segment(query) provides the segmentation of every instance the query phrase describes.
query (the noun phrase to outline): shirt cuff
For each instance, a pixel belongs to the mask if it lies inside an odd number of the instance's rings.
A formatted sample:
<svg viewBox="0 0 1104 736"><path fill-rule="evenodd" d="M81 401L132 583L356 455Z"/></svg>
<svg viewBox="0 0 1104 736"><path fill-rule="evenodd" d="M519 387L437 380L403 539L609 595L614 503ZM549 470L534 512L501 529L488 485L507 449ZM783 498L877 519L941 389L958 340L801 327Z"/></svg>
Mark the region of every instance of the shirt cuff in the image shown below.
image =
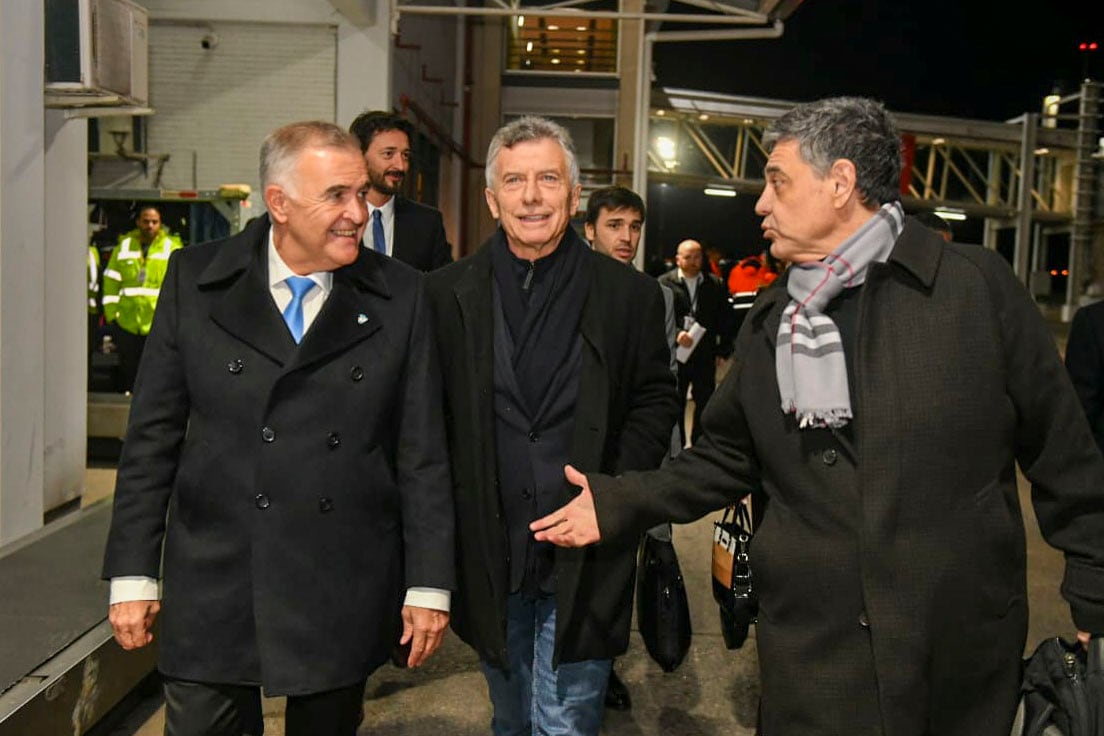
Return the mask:
<svg viewBox="0 0 1104 736"><path fill-rule="evenodd" d="M110 583L109 604L113 605L117 603L146 600L159 600L159 588L157 579L142 576L122 576L111 578Z"/></svg>
<svg viewBox="0 0 1104 736"><path fill-rule="evenodd" d="M451 592L447 590L424 587L412 587L407 590L404 605L437 610L447 613L450 611Z"/></svg>

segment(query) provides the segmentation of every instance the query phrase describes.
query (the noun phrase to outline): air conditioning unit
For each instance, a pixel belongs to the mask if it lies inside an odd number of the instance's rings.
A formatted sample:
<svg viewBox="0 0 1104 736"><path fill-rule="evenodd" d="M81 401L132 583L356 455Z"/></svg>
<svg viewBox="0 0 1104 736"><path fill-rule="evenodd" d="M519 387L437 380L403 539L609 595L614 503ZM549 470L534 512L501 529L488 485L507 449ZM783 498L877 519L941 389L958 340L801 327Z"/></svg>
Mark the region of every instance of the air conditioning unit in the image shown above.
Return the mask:
<svg viewBox="0 0 1104 736"><path fill-rule="evenodd" d="M46 47L45 52L45 103L47 107L124 106L145 106L148 102L148 14L145 8L129 0L45 0Z"/></svg>

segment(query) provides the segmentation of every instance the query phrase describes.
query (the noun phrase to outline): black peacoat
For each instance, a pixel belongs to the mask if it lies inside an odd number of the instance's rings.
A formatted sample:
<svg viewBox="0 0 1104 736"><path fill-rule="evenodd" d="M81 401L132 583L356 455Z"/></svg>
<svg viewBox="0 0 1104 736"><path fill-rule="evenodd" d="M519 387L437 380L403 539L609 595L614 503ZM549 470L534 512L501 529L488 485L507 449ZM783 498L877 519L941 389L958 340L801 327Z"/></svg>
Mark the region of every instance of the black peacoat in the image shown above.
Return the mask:
<svg viewBox="0 0 1104 736"><path fill-rule="evenodd" d="M445 404L457 519L457 593L453 596L452 625L457 634L491 664L506 669L506 600L509 593L507 544L496 475L493 391L493 314L491 250L488 243L471 256L428 275L427 284L444 374ZM664 300L656 282L617 261L587 249L583 277L591 281L579 326L584 345L569 462L578 468L611 472L656 467L664 456L678 410L664 326ZM557 610L554 663L613 658L627 650L637 538L618 545L606 545L590 549L556 550ZM578 237L570 228L565 237ZM565 485L565 503L571 495Z"/></svg>
<svg viewBox="0 0 1104 736"><path fill-rule="evenodd" d="M193 681L263 685L268 694L304 695L346 686L366 677L399 641L399 613L406 586L453 588L453 514L440 404L440 374L425 301L422 275L403 264L362 248L357 262L333 272L332 292L297 347L271 297L267 279L268 218L263 216L233 238L179 250L171 260L137 382L117 482L103 577L138 575L163 578L159 669L170 676Z"/></svg>
<svg viewBox="0 0 1104 736"><path fill-rule="evenodd" d="M1040 312L999 255L981 248L950 244L909 219L887 263L873 265L858 300L852 394L857 413L851 431L799 430L792 415L783 415L775 372L775 345L781 313L788 300L784 281L760 296L741 329L731 370L707 408L701 441L657 473L591 479L604 544L628 537L661 520L687 521L733 501L761 482L770 503L752 544L751 563L761 600L757 637L762 679L762 723L764 736L1007 736L1014 714L1027 626L1025 537L1016 484L1016 462L1032 482L1035 511L1047 541L1067 554L1063 589L1079 629L1104 633L1104 466Z"/></svg>

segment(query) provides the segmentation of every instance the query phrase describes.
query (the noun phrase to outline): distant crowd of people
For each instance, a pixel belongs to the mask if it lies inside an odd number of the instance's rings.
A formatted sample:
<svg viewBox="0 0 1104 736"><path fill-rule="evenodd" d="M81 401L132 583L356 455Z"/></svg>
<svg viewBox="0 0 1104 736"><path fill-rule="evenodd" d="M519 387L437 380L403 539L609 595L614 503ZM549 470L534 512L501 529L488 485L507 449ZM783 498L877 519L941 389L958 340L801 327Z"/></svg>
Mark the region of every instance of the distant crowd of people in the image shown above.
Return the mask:
<svg viewBox="0 0 1104 736"><path fill-rule="evenodd" d="M769 249L723 270L699 240L678 242L673 267L657 280L633 267L646 214L641 196L620 186L590 193L582 235L570 225L582 195L578 161L568 131L549 119L525 115L499 128L486 151L485 202L498 227L475 253L454 262L439 212L401 197L412 151L410 124L389 112L365 112L348 131L324 121L278 127L260 145L260 188L267 212L227 239L180 248L148 206L102 271L104 317L143 338L102 573L110 583L109 620L123 649L144 648L157 632L168 734L231 736L264 733L260 694L287 697L286 734L356 734L368 675L387 661L417 668L436 652L450 627L478 656L493 711L491 733L598 735L606 707L629 708L632 700L612 665L628 649L638 540L656 524L688 522L757 492L769 501L750 550L759 600L760 732L766 736L1008 736L1016 712L1027 624L1026 551L1015 467L1034 484L1034 510L1046 539L1067 556L1062 592L1083 639L1104 630L1104 461L1079 398L1100 404L1102 354L1070 345L1076 392L1039 311L998 253L950 242L902 210L900 135L886 108L870 99L840 96L797 106L773 122L765 134L765 186L755 205ZM738 319L730 295L756 295ZM1085 332L1104 345L1104 318Z"/></svg>

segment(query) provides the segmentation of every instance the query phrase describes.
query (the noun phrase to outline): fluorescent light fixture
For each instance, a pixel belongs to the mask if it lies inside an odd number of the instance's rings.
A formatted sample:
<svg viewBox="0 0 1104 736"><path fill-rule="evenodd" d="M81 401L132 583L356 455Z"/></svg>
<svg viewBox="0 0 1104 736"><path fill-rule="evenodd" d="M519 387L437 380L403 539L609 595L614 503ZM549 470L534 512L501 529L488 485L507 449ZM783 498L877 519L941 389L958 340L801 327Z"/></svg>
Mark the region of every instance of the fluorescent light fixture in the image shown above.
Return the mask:
<svg viewBox="0 0 1104 736"><path fill-rule="evenodd" d="M957 221L963 221L967 219L966 214L960 210L941 208L937 208L933 212L943 219Z"/></svg>
<svg viewBox="0 0 1104 736"><path fill-rule="evenodd" d="M711 196L734 198L737 196L737 192L732 188L717 186L707 186L704 190L704 194Z"/></svg>
<svg viewBox="0 0 1104 736"><path fill-rule="evenodd" d="M666 111L661 109L656 111L657 116L664 116Z"/></svg>
<svg viewBox="0 0 1104 736"><path fill-rule="evenodd" d="M534 47L534 45L533 41L528 41L526 45L526 51L528 52L532 52Z"/></svg>
<svg viewBox="0 0 1104 736"><path fill-rule="evenodd" d="M936 146L942 145L946 143L946 139L941 137L937 137L931 141L931 145Z"/></svg>
<svg viewBox="0 0 1104 736"><path fill-rule="evenodd" d="M525 16L518 16L517 19L517 23L518 27L523 27L525 22Z"/></svg>
<svg viewBox="0 0 1104 736"><path fill-rule="evenodd" d="M558 25L551 24L547 26L547 30L554 31L560 30Z"/></svg>
<svg viewBox="0 0 1104 736"><path fill-rule="evenodd" d="M584 32L587 30L587 26L577 26L576 29L577 31Z"/></svg>
<svg viewBox="0 0 1104 736"><path fill-rule="evenodd" d="M556 65L560 64L561 62L559 58L552 58L551 60L551 64Z"/></svg>
<svg viewBox="0 0 1104 736"><path fill-rule="evenodd" d="M1038 156L1044 156L1050 153L1050 149L1045 147L1041 147L1034 150L1034 154Z"/></svg>
<svg viewBox="0 0 1104 736"><path fill-rule="evenodd" d="M706 121L709 119L709 115L705 113L701 113L700 115L699 113L699 120L702 121Z"/></svg>

